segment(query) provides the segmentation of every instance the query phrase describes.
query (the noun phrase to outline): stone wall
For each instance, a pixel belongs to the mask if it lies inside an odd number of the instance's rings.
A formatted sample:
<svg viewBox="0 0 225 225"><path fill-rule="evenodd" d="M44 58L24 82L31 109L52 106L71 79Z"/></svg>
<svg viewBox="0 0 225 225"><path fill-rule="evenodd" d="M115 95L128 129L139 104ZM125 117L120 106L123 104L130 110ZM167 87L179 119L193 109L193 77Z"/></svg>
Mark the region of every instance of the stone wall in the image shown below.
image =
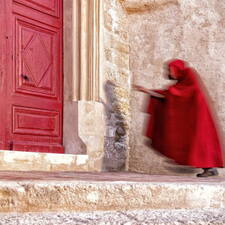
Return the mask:
<svg viewBox="0 0 225 225"><path fill-rule="evenodd" d="M160 88L168 82L162 77L163 69L163 62L173 58L180 58L189 62L199 73L209 92L219 117L222 128L225 129L225 108L224 101L225 95L224 91L225 85L225 22L225 1L209 0L202 1L196 0L161 0L157 1L149 0L128 0L123 2L128 14L129 31L131 52L130 55L130 68L132 75L134 84L142 85L148 88ZM132 115L131 146L129 162L129 170L154 174L177 174L186 172L192 174L193 170L174 166L168 162L168 160L157 155L146 145L146 138L143 137L143 129L146 125L146 121L147 115L141 111L143 102L146 100L144 94L132 92Z"/></svg>
<svg viewBox="0 0 225 225"><path fill-rule="evenodd" d="M64 0L64 58L64 104L63 109L64 107L63 126L63 145L65 149L65 154L86 154L86 149L85 145L78 135L78 103L73 100L73 82L74 78L73 69L73 50L74 52L73 43L73 29L73 19L74 9L73 0Z"/></svg>
<svg viewBox="0 0 225 225"><path fill-rule="evenodd" d="M121 4L121 2L117 0L104 0L103 2L103 22L102 26L103 40L103 57L101 62L102 66L102 83L104 86L102 96L105 107L106 117L105 151L104 156L104 170L121 170L125 169L129 137L129 132L130 113L129 104L130 90L129 55L128 24L127 15Z"/></svg>
<svg viewBox="0 0 225 225"><path fill-rule="evenodd" d="M87 9L80 12L84 13L94 11L99 7L99 11L98 16L91 16L100 22L94 28L92 33L86 29L90 29L89 16L81 15L81 35L80 37L81 49L79 49L82 63L79 73L80 78L81 92L88 93L89 87L94 87L97 82L99 86L99 93L100 98L84 98L78 99L77 104L70 100L71 96L65 91L65 109L67 106L67 114L73 111L73 120L65 124L65 130L74 127L74 131L69 133L69 137L65 137L64 143L67 144L69 139L77 141L78 146L75 148L77 153L87 153L89 160L88 166L90 171L98 171L105 170L116 171L125 169L129 143L130 104L129 99L130 95L129 50L127 14L119 0L100 0L90 1L82 0L82 2ZM100 65L94 64L93 68L98 67L99 74L97 74L98 80L90 73L84 79L82 69L88 71L92 70L90 65L95 60L90 53L89 48L98 49L98 60ZM72 81L68 78L65 82L65 89L71 90ZM68 44L68 35L65 34L65 44L71 47L71 43ZM87 87L82 86L82 80L86 81ZM70 65L66 62L68 66L67 70L71 69ZM88 37L83 34L90 32ZM99 43L95 42L98 36ZM83 57L88 57L83 62ZM89 40L94 39L92 44ZM93 60L88 60L91 56Z"/></svg>

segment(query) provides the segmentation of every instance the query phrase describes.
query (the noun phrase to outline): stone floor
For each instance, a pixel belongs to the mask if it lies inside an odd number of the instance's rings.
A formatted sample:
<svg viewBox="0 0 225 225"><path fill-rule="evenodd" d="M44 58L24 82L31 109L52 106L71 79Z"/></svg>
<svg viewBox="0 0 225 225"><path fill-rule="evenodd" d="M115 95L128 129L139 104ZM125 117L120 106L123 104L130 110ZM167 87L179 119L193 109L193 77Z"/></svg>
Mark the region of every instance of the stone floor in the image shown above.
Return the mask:
<svg viewBox="0 0 225 225"><path fill-rule="evenodd" d="M198 210L145 210L123 211L111 211L105 212L101 211L97 212L86 212L78 213L72 212L50 213L39 213L9 214L0 214L0 225L225 225L225 210L223 209Z"/></svg>
<svg viewBox="0 0 225 225"><path fill-rule="evenodd" d="M172 182L172 183L176 182L180 183L187 182L191 182L206 183L217 184L225 181L225 177L221 176L206 178L198 178L193 175L193 177L187 176L169 176L142 174L138 173L124 172L103 172L99 173L99 172L94 173L86 172L40 172L36 171L26 172L20 171L22 172L12 171L0 171L0 180L17 181L33 180L48 181L46 180L53 181L70 181L68 180L77 181L87 181L102 182L106 181L114 182L112 181L143 182Z"/></svg>

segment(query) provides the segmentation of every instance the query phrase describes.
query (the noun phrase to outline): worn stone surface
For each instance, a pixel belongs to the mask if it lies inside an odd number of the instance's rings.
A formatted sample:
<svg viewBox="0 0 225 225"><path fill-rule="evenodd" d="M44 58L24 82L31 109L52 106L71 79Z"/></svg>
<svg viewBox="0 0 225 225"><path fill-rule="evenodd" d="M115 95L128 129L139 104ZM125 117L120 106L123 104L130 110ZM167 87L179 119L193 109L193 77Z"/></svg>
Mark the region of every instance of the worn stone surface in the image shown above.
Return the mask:
<svg viewBox="0 0 225 225"><path fill-rule="evenodd" d="M125 211L114 211L106 212L102 211L98 212L89 212L79 213L73 212L51 213L36 213L0 214L0 225L23 225L67 225L88 225L86 224L93 225L207 225L221 225L225 224L225 209L210 209L206 210L196 209L194 210L147 210Z"/></svg>
<svg viewBox="0 0 225 225"><path fill-rule="evenodd" d="M103 98L105 109L106 117L105 153L104 151L103 170L113 171L124 170L126 166L126 161L128 149L129 137L130 111L130 104L129 100L130 94L130 84L129 61L129 53L130 49L129 47L127 15L119 0L103 0L103 15L104 25L103 29L104 61L102 64L104 73L103 80L104 88Z"/></svg>
<svg viewBox="0 0 225 225"><path fill-rule="evenodd" d="M219 117L219 122L224 132L225 129L225 118L224 89L225 85L224 78L225 70L224 66L225 54L225 37L224 33L225 5L225 1L208 0L204 1L192 0L161 0L157 1L149 0L124 0L123 4L128 13L129 32L130 42L130 67L133 83L153 89L159 89L164 87L164 85L169 83L163 76L163 63L168 60L174 58L180 58L187 61L198 71L206 86L212 99L213 104ZM149 117L143 111L143 103L147 101L143 93L132 92L131 102L132 108L132 127L130 137L129 169L133 171L145 172L153 174L182 174L182 171L191 174L197 170L194 170L173 165L150 149L147 139L143 135L143 131L146 126L146 120ZM224 169L220 172L224 173Z"/></svg>
<svg viewBox="0 0 225 225"><path fill-rule="evenodd" d="M225 181L224 177L202 179L183 177L155 176L127 173L84 173L60 172L56 173L26 172L27 173L16 172L18 173L0 172L0 212L51 212L74 211L95 211L102 210L106 211L117 210L170 209L216 209L225 208Z"/></svg>
<svg viewBox="0 0 225 225"><path fill-rule="evenodd" d="M79 101L78 104L78 132L79 136L85 144L88 157L89 157L88 164L89 171L101 171L103 166L104 146L105 124L104 112L104 108L102 104L97 102L91 101Z"/></svg>
<svg viewBox="0 0 225 225"><path fill-rule="evenodd" d="M126 10L129 14L138 13L142 13L157 10L164 8L162 7L167 7L171 5L172 4L179 4L179 0L156 0L158 1L152 0L122 0L121 2Z"/></svg>
<svg viewBox="0 0 225 225"><path fill-rule="evenodd" d="M13 151L6 151L0 150L0 171L4 170L13 171L82 171L84 172L88 171L88 159L89 159L88 155L81 155L63 154L41 153Z"/></svg>

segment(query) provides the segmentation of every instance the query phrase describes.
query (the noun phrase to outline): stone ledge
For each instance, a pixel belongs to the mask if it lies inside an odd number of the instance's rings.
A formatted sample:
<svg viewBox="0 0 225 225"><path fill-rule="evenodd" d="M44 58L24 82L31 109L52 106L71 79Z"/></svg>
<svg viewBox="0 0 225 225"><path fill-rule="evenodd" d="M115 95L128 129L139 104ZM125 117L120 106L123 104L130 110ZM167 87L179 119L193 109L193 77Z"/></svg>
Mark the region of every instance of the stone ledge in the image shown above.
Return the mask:
<svg viewBox="0 0 225 225"><path fill-rule="evenodd" d="M88 171L88 159L89 159L88 155L82 155L62 154L44 153L30 152L12 151L0 150L0 171L6 170L9 171L84 171Z"/></svg>
<svg viewBox="0 0 225 225"><path fill-rule="evenodd" d="M120 211L127 210L166 209L170 210L175 209L214 209L225 208L225 178L200 179L183 177L150 176L141 174L123 173L57 173L18 173L14 175L7 172L0 172L1 179L0 184L0 212L51 212L74 211L99 211L97 210L110 211L115 210Z"/></svg>

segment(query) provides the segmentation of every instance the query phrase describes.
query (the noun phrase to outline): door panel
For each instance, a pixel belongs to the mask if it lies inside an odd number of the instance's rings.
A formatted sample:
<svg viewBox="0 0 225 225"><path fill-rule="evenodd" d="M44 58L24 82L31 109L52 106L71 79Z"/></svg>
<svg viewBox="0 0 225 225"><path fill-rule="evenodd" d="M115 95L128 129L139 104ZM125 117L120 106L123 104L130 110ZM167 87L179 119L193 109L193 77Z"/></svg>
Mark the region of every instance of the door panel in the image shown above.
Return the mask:
<svg viewBox="0 0 225 225"><path fill-rule="evenodd" d="M15 76L16 80L16 91L33 95L39 95L49 97L58 97L57 88L57 81L60 81L56 75L60 68L57 62L59 52L55 51L60 42L59 41L60 33L55 29L42 24L41 23L33 22L30 20L17 17L16 20L15 32L16 36L16 43L15 41L16 49L16 72ZM20 76L16 75L20 74Z"/></svg>
<svg viewBox="0 0 225 225"><path fill-rule="evenodd" d="M7 102L6 109L7 114L6 121L7 125L5 129L5 140L7 144L5 149L24 151L53 152L60 153L64 152L62 144L62 111L63 113L62 90L63 84L62 77L62 0L28 0L5 0L7 7L6 15L7 19L8 50L7 67L7 83L6 98Z"/></svg>
<svg viewBox="0 0 225 225"><path fill-rule="evenodd" d="M59 121L59 112L50 111L37 109L31 108L33 109L22 107L13 106L13 133L16 134L22 134L51 136L59 136L60 132L59 130L60 126Z"/></svg>
<svg viewBox="0 0 225 225"><path fill-rule="evenodd" d="M30 8L40 11L40 12L48 14L54 16L59 17L60 14L59 9L60 4L60 0L15 0L12 2L22 4L29 7Z"/></svg>

